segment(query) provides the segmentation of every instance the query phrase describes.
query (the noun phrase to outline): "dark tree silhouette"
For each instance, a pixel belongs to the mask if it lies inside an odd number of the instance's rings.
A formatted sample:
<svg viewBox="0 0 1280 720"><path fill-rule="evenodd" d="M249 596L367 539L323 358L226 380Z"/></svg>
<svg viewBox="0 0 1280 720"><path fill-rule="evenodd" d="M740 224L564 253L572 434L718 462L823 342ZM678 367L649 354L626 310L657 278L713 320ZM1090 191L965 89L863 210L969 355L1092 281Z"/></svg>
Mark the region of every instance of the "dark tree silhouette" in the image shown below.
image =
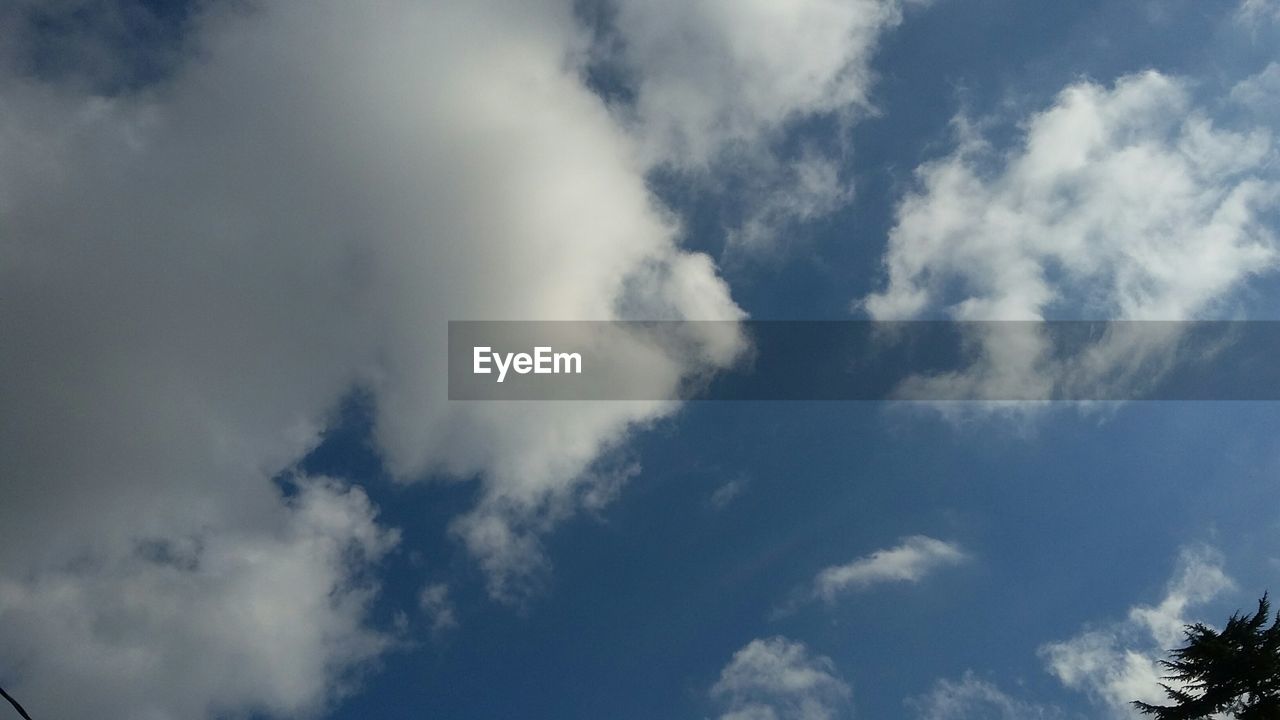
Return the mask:
<svg viewBox="0 0 1280 720"><path fill-rule="evenodd" d="M31 720L30 717L22 706L1 687L0 688L0 696L12 706L24 720Z"/></svg>
<svg viewBox="0 0 1280 720"><path fill-rule="evenodd" d="M1275 720L1280 718L1280 615L1267 627L1270 611L1269 598L1265 594L1259 601L1257 613L1250 616L1235 613L1220 632L1199 623L1185 627L1186 646L1170 651L1171 659L1160 663L1170 673L1163 678L1173 684L1161 684L1173 705L1163 706L1136 701L1132 704L1144 714L1154 715L1159 720L1198 720L1222 713L1240 720Z"/></svg>

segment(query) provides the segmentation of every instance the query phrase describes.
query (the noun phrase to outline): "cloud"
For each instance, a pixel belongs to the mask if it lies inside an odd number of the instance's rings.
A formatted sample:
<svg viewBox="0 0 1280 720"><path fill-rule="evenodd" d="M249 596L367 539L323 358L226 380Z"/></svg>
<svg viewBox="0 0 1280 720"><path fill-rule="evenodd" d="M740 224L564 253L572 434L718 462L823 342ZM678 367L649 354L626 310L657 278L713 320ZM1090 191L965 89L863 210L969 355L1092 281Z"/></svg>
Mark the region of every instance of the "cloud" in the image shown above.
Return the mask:
<svg viewBox="0 0 1280 720"><path fill-rule="evenodd" d="M614 23L619 48L614 60L633 81L634 102L616 107L637 136L647 164L675 171L725 195L729 204L729 249L756 252L777 248L779 230L835 211L851 198L850 184L840 177L848 148L839 143L815 146L816 138L796 150L781 147L788 132L801 122L827 118L843 128L871 112L872 58L884 34L901 23L904 3L897 0L802 0L787 3L714 0L661 0L644 2L617 2Z"/></svg>
<svg viewBox="0 0 1280 720"><path fill-rule="evenodd" d="M747 485L747 481L743 478L739 478L725 483L721 485L713 492L709 498L709 503L713 509L718 510L722 509L738 498L745 489Z"/></svg>
<svg viewBox="0 0 1280 720"><path fill-rule="evenodd" d="M907 706L913 709L918 720L1060 720L1067 717L1060 709L1025 701L1012 697L993 684L980 679L970 672L966 672L959 680L939 679L927 694L907 700Z"/></svg>
<svg viewBox="0 0 1280 720"><path fill-rule="evenodd" d="M1259 25L1270 22L1280 21L1280 3L1275 0L1242 0L1236 12L1237 17L1240 21L1249 25Z"/></svg>
<svg viewBox="0 0 1280 720"><path fill-rule="evenodd" d="M1133 319L1185 319L1212 308L1253 274L1275 267L1275 237L1262 220L1280 199L1280 187L1268 165L1274 156L1268 129L1258 126L1243 133L1222 129L1192 103L1185 82L1152 71L1119 79L1111 89L1084 81L1062 90L1053 106L1031 117L1020 146L996 155L979 137L965 137L954 153L919 168L920 189L901 201L885 258L888 286L862 303L874 318L908 318L939 310L959 319L1040 319L1053 312Z"/></svg>
<svg viewBox="0 0 1280 720"><path fill-rule="evenodd" d="M1273 117L1280 108L1280 62L1271 62L1262 70L1236 84L1230 92L1230 98L1262 119Z"/></svg>
<svg viewBox="0 0 1280 720"><path fill-rule="evenodd" d="M607 460L632 431L674 413L672 403L449 403L445 383L445 322L458 318L553 319L633 317L728 319L742 317L709 258L677 247L677 227L648 191L635 140L582 81L579 49L587 42L567 3L424 3L390 0L374 13L327 1L213 4L191 20L187 53L156 82L105 91L82 78L32 76L19 23L0 31L0 215L5 219L0 257L0 469L7 490L0 514L0 645L21 650L4 670L28 705L71 720L104 714L100 694L126 671L136 692L114 692L114 717L195 718L253 710L289 717L323 705L387 646L367 615L372 573L390 537L359 492L325 482L293 499L282 496L273 481L314 448L341 399L359 390L373 397L375 446L398 481L446 478L478 481L480 501L454 528L488 573L492 594L509 599L545 564L538 535L634 471ZM732 360L741 340L721 327L690 339L688 356L654 356L665 382ZM189 664L195 641L210 641L211 670ZM65 693L58 677L76 678L85 692ZM262 630L265 620L282 616L279 636Z"/></svg>
<svg viewBox="0 0 1280 720"><path fill-rule="evenodd" d="M830 659L820 655L813 655L805 645L780 637L754 640L735 653L711 690L711 696L725 706L719 720L831 720L847 705L851 692L849 686L839 678Z"/></svg>
<svg viewBox="0 0 1280 720"><path fill-rule="evenodd" d="M616 22L627 64L638 73L635 116L653 161L692 165L706 164L732 145L754 146L777 135L788 123L808 115L835 113L868 108L871 81L870 60L883 32L900 22L902 3L892 0L803 0L791 3L660 0L656 2L618 3Z"/></svg>
<svg viewBox="0 0 1280 720"><path fill-rule="evenodd" d="M1108 717L1136 720L1140 715L1130 706L1132 701L1164 702L1165 698L1160 685L1164 671L1158 662L1167 656L1167 650L1183 643L1183 628L1193 620L1187 618L1190 609L1211 601L1234 584L1222 568L1223 560L1218 552L1204 545L1185 548L1179 555L1176 571L1167 586L1164 597L1156 605L1134 605L1123 621L1087 629L1069 640L1044 644L1038 651L1048 671L1066 687L1085 693ZM906 702L921 720L962 720L966 718L994 718L1051 720L1070 717L1060 708L1016 698L968 671L960 680L939 680L929 692Z"/></svg>
<svg viewBox="0 0 1280 720"><path fill-rule="evenodd" d="M749 206L738 221L730 227L727 237L727 248L732 253L765 256L780 249L779 235L788 228L816 220L836 211L853 199L852 184L841 176L841 161L811 152L786 162L761 159L750 171L755 174L755 185L744 191L739 201Z"/></svg>
<svg viewBox="0 0 1280 720"><path fill-rule="evenodd" d="M457 612L449 593L449 586L445 583L434 583L426 585L419 595L419 607L430 622L432 634L436 635L458 627Z"/></svg>
<svg viewBox="0 0 1280 720"><path fill-rule="evenodd" d="M896 547L880 550L846 564L826 568L819 573L814 582L814 593L829 603L842 593L868 588L876 584L905 582L916 583L935 570L965 562L969 557L955 544L924 536L910 536Z"/></svg>
<svg viewBox="0 0 1280 720"><path fill-rule="evenodd" d="M1175 575L1167 587L1165 597L1155 606L1138 605L1132 608L1124 621L1099 629L1087 630L1069 640L1046 644L1039 651L1050 672L1067 687L1084 692L1114 718L1137 718L1137 714L1129 704L1135 700L1158 703L1166 700L1160 686L1163 670L1158 664L1168 649L1181 644L1183 627L1191 622L1185 615L1191 608L1209 601L1233 585L1223 569L1221 557L1211 548L1188 548L1181 553Z"/></svg>
<svg viewBox="0 0 1280 720"><path fill-rule="evenodd" d="M958 121L960 140L952 154L922 165L917 172L920 187L900 201L884 258L887 286L855 304L874 318L888 320L940 315L962 320L1025 320L1087 318L1142 320L1182 320L1234 313L1233 302L1251 278L1277 268L1277 239L1271 222L1280 203L1280 185L1269 127L1258 124L1239 131L1222 128L1192 98L1186 81L1151 72L1122 77L1111 88L1084 81L1065 88L1050 107L1027 118L1019 143L997 151L965 121ZM908 396L955 397L1050 397L1056 386L1073 392L1102 383L1150 382L1166 369L1180 336L1176 325L1151 326L1124 333L1110 333L1066 358L1056 358L1052 342L1032 325L1020 333L975 326L976 363L966 373L923 380Z"/></svg>
<svg viewBox="0 0 1280 720"><path fill-rule="evenodd" d="M377 587L363 573L396 543L396 534L380 529L365 494L324 479L304 480L296 493L257 528L224 529L138 543L129 553L88 549L73 565L46 569L31 577L0 574L0 615L3 619L4 676L18 679L16 693L37 717L198 718L248 711L291 717L311 715L351 687L355 671L390 647L393 638L366 627L367 609Z"/></svg>

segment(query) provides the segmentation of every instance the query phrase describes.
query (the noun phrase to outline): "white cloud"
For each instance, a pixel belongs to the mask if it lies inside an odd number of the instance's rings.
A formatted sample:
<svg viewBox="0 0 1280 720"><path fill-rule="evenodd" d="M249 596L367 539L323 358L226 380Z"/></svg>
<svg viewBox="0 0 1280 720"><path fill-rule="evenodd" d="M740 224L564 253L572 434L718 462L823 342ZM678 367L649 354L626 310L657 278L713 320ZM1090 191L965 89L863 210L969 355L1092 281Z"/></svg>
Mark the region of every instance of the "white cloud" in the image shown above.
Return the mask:
<svg viewBox="0 0 1280 720"><path fill-rule="evenodd" d="M287 717L322 705L386 644L367 624L368 590L348 591L385 550L385 535L361 496L325 486L291 505L270 481L314 447L333 409L353 389L369 390L376 403L376 445L395 476L409 482L433 472L481 483L481 503L455 527L488 571L494 595L509 597L543 564L537 534L626 474L596 463L633 430L675 411L670 403L450 404L445 388L445 322L456 318L740 317L709 258L677 248L674 225L649 194L635 142L583 83L576 63L585 40L567 2L424 3L389 0L374 14L345 2L220 4L192 22L192 56L161 83L110 97L22 74L12 25L0 32L0 217L0 376L0 469L6 492L0 511L0 645L19 648L15 689L29 706L72 720L103 715L96 693L126 672L137 692L115 693L114 717L185 720L253 709ZM693 357L654 357L663 381L729 360L740 346L734 334L689 337ZM201 628L219 632L208 669L172 659L192 657ZM138 551L141 543L195 564L185 571ZM261 629L265 617L281 618L281 637ZM65 693L57 678L76 677L83 692ZM189 605L195 626L178 628L180 611ZM353 559L335 549L365 548Z"/></svg>
<svg viewBox="0 0 1280 720"><path fill-rule="evenodd" d="M1137 319L1186 319L1211 308L1251 275L1275 267L1275 238L1262 216L1280 200L1280 188L1268 165L1274 156L1266 127L1238 133L1216 127L1204 112L1193 105L1184 82L1152 72L1121 78L1111 89L1083 82L1063 90L1052 107L1029 118L1021 146L994 158L983 142L969 136L952 155L925 165L918 171L922 188L901 202L885 259L888 287L866 298L864 307L875 318L907 318L940 310L959 319L1038 319L1057 313ZM982 170L994 159L995 171Z"/></svg>
<svg viewBox="0 0 1280 720"><path fill-rule="evenodd" d="M711 690L711 696L726 707L719 720L831 720L847 705L851 692L849 686L837 675L832 661L828 657L812 654L804 644L781 637L754 640L735 653Z"/></svg>
<svg viewBox="0 0 1280 720"><path fill-rule="evenodd" d="M89 549L71 566L45 569L33 577L0 574L0 609L6 678L17 678L16 694L36 717L157 719L214 717L251 710L289 718L312 714L351 685L353 671L388 648L392 639L365 626L365 615L376 587L362 577L364 567L384 556L397 538L377 526L371 505L360 490L345 490L329 481L306 480L296 496L259 527L205 533L193 528L190 536L140 544L129 554Z"/></svg>
<svg viewBox="0 0 1280 720"><path fill-rule="evenodd" d="M992 683L980 679L968 671L960 680L940 679L926 695L910 699L907 703L919 720L1060 720L1066 716L1060 709L1018 699L1011 696Z"/></svg>
<svg viewBox="0 0 1280 720"><path fill-rule="evenodd" d="M640 73L635 113L650 156L657 161L699 166L713 160L718 153L735 144L753 146L776 135L789 122L809 115L867 109L871 82L870 59L883 32L901 22L901 3L896 0L802 0L790 3L719 0L620 2L616 22L623 41L626 62Z"/></svg>
<svg viewBox="0 0 1280 720"><path fill-rule="evenodd" d="M1140 718L1130 703L1136 700L1158 703L1166 701L1160 685L1163 672L1158 663L1170 648L1181 644L1183 626L1191 622L1186 616L1191 607L1205 603L1233 585L1222 568L1222 560L1215 551L1205 548L1194 548L1182 551L1177 572L1169 584L1164 598L1155 606L1138 605L1132 608L1125 621L1099 629L1088 630L1069 640L1047 644L1039 651L1049 671L1067 687L1084 692L1114 718Z"/></svg>
<svg viewBox="0 0 1280 720"><path fill-rule="evenodd" d="M961 320L1028 320L1078 318L1182 320L1233 313L1232 302L1251 277L1277 268L1277 238L1270 222L1280 202L1280 187L1269 129L1260 125L1242 132L1220 128L1191 98L1186 82L1151 72L1120 78L1111 89L1086 81L1064 88L1052 106L1028 119L1019 145L997 152L961 122L961 140L955 151L918 169L919 188L900 203L885 255L887 286L858 303L875 319L900 319L940 314ZM1180 329L1154 325L1108 335L1066 359L1055 361L1051 341L1033 326L1022 333L975 329L980 358L968 372L922 381L908 396L1004 397L1047 398L1056 385L1076 392L1102 383L1151 382L1173 355Z"/></svg>
<svg viewBox="0 0 1280 720"><path fill-rule="evenodd" d="M968 556L955 544L924 536L910 536L896 547L880 550L846 564L826 568L819 573L814 583L814 593L829 602L842 593L853 590L859 590L878 584L900 582L916 583L932 572L943 567L959 564L967 560Z"/></svg>
<svg viewBox="0 0 1280 720"><path fill-rule="evenodd" d="M1160 602L1154 605L1135 605L1123 621L1086 629L1068 640L1044 644L1038 651L1049 672L1066 687L1085 693L1108 718L1135 720L1142 716L1130 705L1133 700L1161 703L1166 700L1160 685L1164 671L1158 662L1166 658L1168 650L1184 642L1183 629L1194 620L1187 618L1192 608L1206 603L1234 585L1223 569L1221 556L1211 548L1199 546L1184 549L1179 556L1177 568ZM967 718L1052 720L1069 717L1061 708L1015 698L991 683L967 672L960 680L941 680L927 693L907 702L921 720L963 720Z"/></svg>
<svg viewBox="0 0 1280 720"><path fill-rule="evenodd" d="M639 138L646 163L701 175L702 183L723 186L730 176L734 202L743 207L729 225L729 248L756 252L777 247L777 233L788 224L810 220L837 209L851 198L850 186L839 177L847 147L783 152L777 145L788 128L804 119L831 118L844 127L871 111L870 93L874 78L870 61L884 33L900 24L904 3L899 0L804 0L782 3L759 0L652 0L619 2L615 20L621 48L620 62L635 78L635 103L621 110Z"/></svg>

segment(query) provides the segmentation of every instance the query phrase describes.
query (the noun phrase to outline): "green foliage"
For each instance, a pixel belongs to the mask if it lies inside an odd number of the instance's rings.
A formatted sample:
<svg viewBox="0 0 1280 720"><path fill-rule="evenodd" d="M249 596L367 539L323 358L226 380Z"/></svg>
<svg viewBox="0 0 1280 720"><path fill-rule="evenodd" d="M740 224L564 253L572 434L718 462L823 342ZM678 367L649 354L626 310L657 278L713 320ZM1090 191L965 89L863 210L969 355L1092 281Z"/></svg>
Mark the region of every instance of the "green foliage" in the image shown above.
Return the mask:
<svg viewBox="0 0 1280 720"><path fill-rule="evenodd" d="M1269 627L1270 608L1268 598L1266 594L1259 600L1258 611L1250 616L1234 614L1220 632L1202 624L1186 626L1186 646L1170 651L1171 659L1161 663L1169 673L1164 679L1172 682L1162 686L1172 705L1164 706L1138 702L1132 703L1144 714L1154 715L1159 720L1197 720L1221 714L1241 720L1280 720L1280 611Z"/></svg>

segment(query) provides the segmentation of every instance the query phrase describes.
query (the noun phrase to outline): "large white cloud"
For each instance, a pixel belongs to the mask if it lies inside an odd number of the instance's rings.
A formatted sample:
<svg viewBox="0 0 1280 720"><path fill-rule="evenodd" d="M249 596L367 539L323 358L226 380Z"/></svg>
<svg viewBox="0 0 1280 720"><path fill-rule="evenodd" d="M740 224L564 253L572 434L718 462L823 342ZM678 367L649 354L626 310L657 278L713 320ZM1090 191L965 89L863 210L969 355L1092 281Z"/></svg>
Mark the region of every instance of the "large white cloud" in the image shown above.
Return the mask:
<svg viewBox="0 0 1280 720"><path fill-rule="evenodd" d="M1053 106L1029 118L1021 144L1001 154L970 133L952 155L926 164L919 171L921 188L901 202L885 259L888 287L864 300L867 311L876 318L900 318L941 311L959 319L1038 319L1061 314L1146 319L1185 319L1211 308L1251 275L1275 267L1275 236L1263 220L1280 200L1280 187L1270 166L1274 156L1267 127L1236 131L1216 127L1208 115L1193 104L1185 82L1153 72L1120 78L1111 89L1085 81L1062 90Z"/></svg>
<svg viewBox="0 0 1280 720"><path fill-rule="evenodd" d="M270 480L313 448L340 398L360 387L376 400L376 444L396 477L409 481L434 473L481 481L481 504L455 528L488 570L494 595L511 597L540 565L537 535L581 502L598 503L631 468L594 465L633 428L672 412L666 403L518 404L447 402L445 382L445 321L484 318L740 317L711 261L674 245L675 225L648 194L637 145L580 77L584 32L563 2L381 3L377 12L335 1L214 6L193 24L190 56L163 82L109 97L21 73L17 23L5 25L0 87L0 376L0 467L5 493L0 520L0 646L21 649L0 670L29 705L69 719L100 716L99 689L128 672L137 692L117 693L114 718L187 718L251 708L289 717L322 706L387 640L366 627L371 584L361 581L391 544L362 495L305 479L300 501L285 500ZM737 336L691 337L695 357L665 357L667 377L729 360L739 347ZM180 661L212 632L211 672ZM61 692L68 677L86 691Z"/></svg>
<svg viewBox="0 0 1280 720"><path fill-rule="evenodd" d="M725 705L725 710L719 720L832 720L847 706L852 690L838 675L831 660L824 656L813 654L804 644L779 637L754 640L736 652L711 689L711 696Z"/></svg>
<svg viewBox="0 0 1280 720"><path fill-rule="evenodd" d="M1084 81L1065 88L1050 107L1027 118L1021 138L1008 149L996 149L964 122L955 151L918 169L919 188L900 202L884 259L887 285L856 304L878 320L941 316L964 320L1108 319L1179 320L1235 315L1240 292L1252 277L1275 270L1279 256L1274 222L1280 203L1280 183L1269 126L1260 123L1241 129L1222 128L1193 100L1188 81L1148 72L1121 78L1110 88ZM1056 385L1074 395L1107 382L1151 381L1171 355L1181 332L1177 326L1147 325L1108 335L1064 358L1055 358L1053 343L1035 327L986 334L977 326L979 359L966 373L933 379L913 389L920 396L1048 398Z"/></svg>

